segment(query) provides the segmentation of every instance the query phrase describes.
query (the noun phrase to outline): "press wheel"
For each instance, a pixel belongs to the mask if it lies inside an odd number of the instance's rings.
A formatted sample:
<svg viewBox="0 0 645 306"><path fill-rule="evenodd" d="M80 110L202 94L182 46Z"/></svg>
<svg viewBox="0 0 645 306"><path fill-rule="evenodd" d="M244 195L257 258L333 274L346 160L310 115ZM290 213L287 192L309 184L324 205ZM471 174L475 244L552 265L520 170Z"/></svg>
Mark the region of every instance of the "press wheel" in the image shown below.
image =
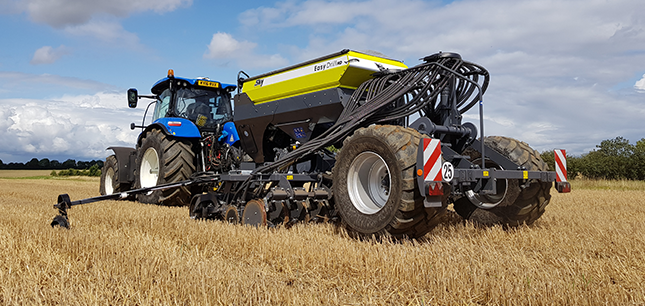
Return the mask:
<svg viewBox="0 0 645 306"><path fill-rule="evenodd" d="M257 226L261 226L263 227L267 225L267 217L264 204L260 199L255 199L247 202L243 211L242 218L242 224L246 225Z"/></svg>
<svg viewBox="0 0 645 306"><path fill-rule="evenodd" d="M239 214L237 208L234 206L229 206L226 210L224 216L225 221L226 221L233 224L238 224L239 222Z"/></svg>

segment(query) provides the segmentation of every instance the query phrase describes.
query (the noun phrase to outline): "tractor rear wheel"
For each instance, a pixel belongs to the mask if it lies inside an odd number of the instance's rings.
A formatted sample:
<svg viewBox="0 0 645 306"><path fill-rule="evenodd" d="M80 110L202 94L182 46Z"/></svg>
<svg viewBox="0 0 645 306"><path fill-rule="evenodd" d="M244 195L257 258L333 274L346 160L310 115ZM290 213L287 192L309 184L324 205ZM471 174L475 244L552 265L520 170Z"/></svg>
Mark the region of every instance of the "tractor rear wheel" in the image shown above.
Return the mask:
<svg viewBox="0 0 645 306"><path fill-rule="evenodd" d="M402 237L418 238L424 235L440 222L446 211L447 202L440 208L425 208L423 202L424 198L420 193L416 184L415 169L418 145L422 136L415 130L398 126L374 125L356 131L353 135L345 140L333 171L333 191L336 208L344 225L353 232L363 236L374 235L378 236L389 235L397 238Z"/></svg>
<svg viewBox="0 0 645 306"><path fill-rule="evenodd" d="M497 183L498 195L477 196L473 198L484 204L498 204L491 209L483 209L476 206L465 196L454 201L455 211L464 218L486 225L501 224L509 226L517 226L523 224L529 225L536 221L543 213L551 198L550 191L552 182L542 182L538 180L529 180L527 184L522 184L521 180L514 180L508 179ZM484 137L485 144L490 148L501 154L518 165L530 171L548 171L548 165L543 161L538 152L525 143L511 138L498 136ZM475 162L481 161L479 152L470 154ZM487 160L487 167L490 165Z"/></svg>
<svg viewBox="0 0 645 306"><path fill-rule="evenodd" d="M137 150L137 155L135 173L135 184L137 188L151 187L162 184L180 182L188 179L196 170L195 161L195 154L192 148L193 144L189 141L182 139L166 135L159 129L153 129L148 131L141 141L141 145ZM181 187L154 191L149 194L141 194L137 196L137 200L144 203L158 204L168 206L185 206L190 204L191 192L188 187L183 186Z"/></svg>
<svg viewBox="0 0 645 306"><path fill-rule="evenodd" d="M118 162L115 155L110 155L112 156L107 157L101 172L100 183L100 195L107 195L120 192L130 190L130 184L120 184L118 180L119 173L119 169Z"/></svg>

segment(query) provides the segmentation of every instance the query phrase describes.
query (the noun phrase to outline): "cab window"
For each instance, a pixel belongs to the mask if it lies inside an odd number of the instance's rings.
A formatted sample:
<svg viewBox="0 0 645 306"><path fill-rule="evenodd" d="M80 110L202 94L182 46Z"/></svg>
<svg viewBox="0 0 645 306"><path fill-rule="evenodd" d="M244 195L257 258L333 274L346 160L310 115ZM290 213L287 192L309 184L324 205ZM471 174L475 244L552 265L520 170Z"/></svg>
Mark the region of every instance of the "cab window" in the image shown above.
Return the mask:
<svg viewBox="0 0 645 306"><path fill-rule="evenodd" d="M170 104L171 95L171 91L169 89L165 89L159 96L159 98L155 107L153 117L153 121L157 120L157 119L166 117Z"/></svg>

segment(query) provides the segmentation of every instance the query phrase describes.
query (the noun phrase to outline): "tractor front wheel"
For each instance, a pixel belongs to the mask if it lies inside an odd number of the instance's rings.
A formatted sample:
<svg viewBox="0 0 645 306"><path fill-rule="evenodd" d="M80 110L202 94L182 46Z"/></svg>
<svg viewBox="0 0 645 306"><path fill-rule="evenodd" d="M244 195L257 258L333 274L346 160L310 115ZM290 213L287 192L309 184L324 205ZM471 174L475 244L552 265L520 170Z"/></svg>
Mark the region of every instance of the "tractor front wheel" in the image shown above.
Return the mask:
<svg viewBox="0 0 645 306"><path fill-rule="evenodd" d="M188 179L196 170L195 161L195 155L190 141L166 135L159 129L153 129L148 131L141 141L141 145L137 150L137 156L135 172L135 184L137 188L142 188L151 187L162 184L180 182ZM168 206L185 206L190 204L191 192L188 187L183 186L181 187L162 190L157 190L147 194L141 194L137 196L137 200L144 203L158 204Z"/></svg>

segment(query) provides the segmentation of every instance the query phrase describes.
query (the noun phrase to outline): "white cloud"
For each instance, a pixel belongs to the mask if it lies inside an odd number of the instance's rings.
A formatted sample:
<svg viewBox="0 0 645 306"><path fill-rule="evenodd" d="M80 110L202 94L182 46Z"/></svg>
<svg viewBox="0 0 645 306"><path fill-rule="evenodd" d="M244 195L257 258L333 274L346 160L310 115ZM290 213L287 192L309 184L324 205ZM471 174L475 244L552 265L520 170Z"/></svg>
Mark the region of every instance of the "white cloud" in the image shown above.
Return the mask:
<svg viewBox="0 0 645 306"><path fill-rule="evenodd" d="M640 92L645 92L645 73L642 78L634 84L634 88Z"/></svg>
<svg viewBox="0 0 645 306"><path fill-rule="evenodd" d="M140 48L139 39L137 35L124 29L119 20L134 13L148 11L163 13L173 11L179 8L192 5L192 0L114 0L110 1L98 0L18 0L6 4L0 3L0 9L4 9L5 13L12 14L25 12L32 21L48 25L54 28L62 30L70 34L78 36L91 37L110 44L118 43L119 47Z"/></svg>
<svg viewBox="0 0 645 306"><path fill-rule="evenodd" d="M227 60L235 60L247 67L252 68L274 67L278 66L285 65L289 62L279 54L269 55L256 54L254 50L258 44L246 41L238 41L229 34L220 32L214 34L208 47L206 52L204 54L204 58L224 62Z"/></svg>
<svg viewBox="0 0 645 306"><path fill-rule="evenodd" d="M615 89L642 71L645 58L645 22L641 12L645 11L645 1L637 0L604 1L600 0L545 1L541 0L465 0L446 3L412 0L324 1L312 0L301 2L288 1L246 11L238 17L239 22L250 29L267 33L292 29L309 29L309 41L285 47L300 62L347 48L358 50L369 49L376 50L394 58L403 59L411 66L418 64L417 59L441 50L458 52L467 60L483 65L491 73L491 84L485 97L486 133L510 136L526 141L540 150L569 146L573 154L586 153L602 140L622 136L634 142L641 138L645 125L642 97L635 94L636 90L645 91L645 76L629 91ZM476 120L478 111L474 108L465 117Z"/></svg>
<svg viewBox="0 0 645 306"><path fill-rule="evenodd" d="M183 6L190 6L193 0L113 0L109 1L99 0L24 0L19 2L19 6L29 15L30 19L36 22L47 24L56 28L63 28L69 26L81 25L87 23L96 15L108 15L118 17L125 17L132 13L146 11L153 11L157 13L162 13L172 11Z"/></svg>
<svg viewBox="0 0 645 306"><path fill-rule="evenodd" d="M130 109L126 107L126 93L99 92L93 95L65 96L56 99L42 100L18 99L0 99L0 130L0 143L13 145L0 147L0 156L25 156L24 152L29 152L34 157L48 157L63 156L88 159L101 159L110 154L105 149L109 146L116 145L133 147L139 132L129 130L129 123L134 122L139 123L143 114L143 109Z"/></svg>
<svg viewBox="0 0 645 306"><path fill-rule="evenodd" d="M136 34L126 31L121 24L113 20L92 20L87 23L80 25L69 26L65 28L65 32L78 36L82 36L94 38L105 43L113 44L115 43L120 47L137 48L141 47L139 42L139 38Z"/></svg>
<svg viewBox="0 0 645 306"><path fill-rule="evenodd" d="M35 51L33 58L30 62L32 65L47 64L51 64L55 62L63 56L69 54L70 50L62 45L55 49L50 46L46 46L42 47Z"/></svg>
<svg viewBox="0 0 645 306"><path fill-rule="evenodd" d="M565 148L574 155L591 151L602 140L623 136L634 142L643 138L645 111L630 95L617 96L610 92L582 86L572 86L568 84L554 85L547 85L542 82L534 82L529 78L520 78L510 75L496 77L484 99L485 135L503 135L523 140L539 151L549 150L558 147ZM465 120L474 122L479 128L478 111L474 108L465 116Z"/></svg>
<svg viewBox="0 0 645 306"><path fill-rule="evenodd" d="M488 1L459 1L439 7L437 3L412 0L391 1L382 0L344 2L316 1L278 3L275 7L252 9L241 14L239 19L241 23L258 29L308 26L313 32L326 32L328 48L335 50L339 48L387 48L405 56L419 56L418 51L433 52L442 49L474 54L491 54L499 50L530 49L537 53L553 53L584 48L591 54L602 54L611 49L611 45L604 44L610 39L616 42L642 47L645 36L642 19L635 14L645 9L645 3L637 0L625 0L608 3L604 1L543 1L539 0L521 1L510 0ZM354 42L357 37L362 44L357 46Z"/></svg>
<svg viewBox="0 0 645 306"><path fill-rule="evenodd" d="M236 56L241 52L248 52L245 50L250 50L256 47L257 44L245 41L240 42L233 38L230 34L218 32L214 34L210 43L208 46L208 51L204 55L204 57L209 59L232 58Z"/></svg>

